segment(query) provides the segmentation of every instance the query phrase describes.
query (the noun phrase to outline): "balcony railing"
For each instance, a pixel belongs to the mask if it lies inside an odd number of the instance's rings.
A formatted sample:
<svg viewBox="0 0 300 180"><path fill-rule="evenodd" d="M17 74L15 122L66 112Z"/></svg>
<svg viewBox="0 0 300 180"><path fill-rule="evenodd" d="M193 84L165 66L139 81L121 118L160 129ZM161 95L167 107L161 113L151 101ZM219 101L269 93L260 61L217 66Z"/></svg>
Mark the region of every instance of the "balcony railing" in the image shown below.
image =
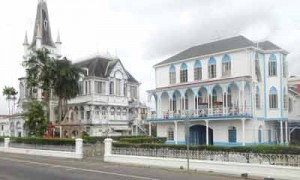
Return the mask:
<svg viewBox="0 0 300 180"><path fill-rule="evenodd" d="M175 112L173 111L162 111L161 114L157 114L157 112L149 112L148 115L147 120L153 120L151 121L160 120L178 120L187 118L194 119L199 119L214 118L218 119L225 118L251 117L252 115L252 111L251 107L240 108L236 107L229 107L227 108L213 108L211 109L207 108L195 110L180 110Z"/></svg>

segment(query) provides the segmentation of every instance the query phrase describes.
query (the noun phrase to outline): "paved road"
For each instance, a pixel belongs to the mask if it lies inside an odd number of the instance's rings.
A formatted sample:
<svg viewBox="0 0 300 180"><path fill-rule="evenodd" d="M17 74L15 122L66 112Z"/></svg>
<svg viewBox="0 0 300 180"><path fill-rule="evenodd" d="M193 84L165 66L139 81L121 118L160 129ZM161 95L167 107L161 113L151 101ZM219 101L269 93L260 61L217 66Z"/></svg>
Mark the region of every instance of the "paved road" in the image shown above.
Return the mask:
<svg viewBox="0 0 300 180"><path fill-rule="evenodd" d="M200 180L229 180L242 179L240 178L210 173L203 173L195 172L187 173L182 170L174 170L158 168L143 167L105 163L100 161L63 159L22 155L3 153L0 152L0 180L61 180L59 179L66 180L92 179L103 180L124 180L122 179L131 180Z"/></svg>

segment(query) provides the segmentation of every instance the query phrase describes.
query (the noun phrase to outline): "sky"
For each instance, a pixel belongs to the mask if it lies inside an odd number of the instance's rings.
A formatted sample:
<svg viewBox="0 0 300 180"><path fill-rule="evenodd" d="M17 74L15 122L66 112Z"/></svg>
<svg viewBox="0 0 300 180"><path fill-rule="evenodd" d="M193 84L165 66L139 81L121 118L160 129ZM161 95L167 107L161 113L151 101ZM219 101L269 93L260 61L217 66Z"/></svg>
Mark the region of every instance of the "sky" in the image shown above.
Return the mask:
<svg viewBox="0 0 300 180"><path fill-rule="evenodd" d="M52 35L54 42L59 31L62 43L62 55L75 62L90 56L107 52L118 56L127 70L141 83L140 91L141 101L147 102L146 90L154 89L155 79L153 65L171 56L192 46L220 39L239 35L243 35L253 41L269 40L291 53L287 57L289 64L289 75L300 74L300 53L299 49L300 39L300 1L294 0L203 0L62 0L47 0ZM18 78L23 77L25 72L21 64L24 50L22 45L26 31L31 44L38 0L0 0L0 7L0 114L8 114L7 102L2 95L3 86L13 86L18 90Z"/></svg>

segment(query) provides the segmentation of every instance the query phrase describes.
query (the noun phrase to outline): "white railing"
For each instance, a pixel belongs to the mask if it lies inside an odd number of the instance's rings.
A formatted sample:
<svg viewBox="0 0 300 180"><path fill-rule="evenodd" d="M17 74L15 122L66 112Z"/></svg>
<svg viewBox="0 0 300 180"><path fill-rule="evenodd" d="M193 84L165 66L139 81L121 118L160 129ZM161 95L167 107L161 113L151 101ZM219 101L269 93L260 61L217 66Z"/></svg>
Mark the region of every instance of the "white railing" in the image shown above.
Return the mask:
<svg viewBox="0 0 300 180"><path fill-rule="evenodd" d="M242 108L236 107L227 107L229 108L223 107L214 107L210 109L209 108L205 108L196 110L188 110L170 111L162 111L159 115L158 113L153 111L148 113L147 119L151 120L152 119L173 119L191 117L197 118L200 117L200 118L205 117L225 117L244 116L251 116L252 112L252 111L251 107L246 107Z"/></svg>

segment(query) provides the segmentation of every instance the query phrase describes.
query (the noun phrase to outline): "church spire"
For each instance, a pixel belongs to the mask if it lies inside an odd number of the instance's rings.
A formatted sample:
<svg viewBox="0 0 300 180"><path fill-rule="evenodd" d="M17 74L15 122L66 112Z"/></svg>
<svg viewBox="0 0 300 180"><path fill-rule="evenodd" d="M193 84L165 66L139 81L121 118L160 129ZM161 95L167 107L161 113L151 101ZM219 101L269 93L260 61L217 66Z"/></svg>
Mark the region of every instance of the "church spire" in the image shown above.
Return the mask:
<svg viewBox="0 0 300 180"><path fill-rule="evenodd" d="M25 35L25 36L23 44L24 46L29 45L28 41L27 32L26 30Z"/></svg>
<svg viewBox="0 0 300 180"><path fill-rule="evenodd" d="M34 28L33 40L31 44L31 46L36 46L36 42L39 37L41 41L41 45L45 45L48 46L55 47L55 45L52 39L51 32L50 23L48 14L47 3L43 0L39 0L38 3L36 16Z"/></svg>

